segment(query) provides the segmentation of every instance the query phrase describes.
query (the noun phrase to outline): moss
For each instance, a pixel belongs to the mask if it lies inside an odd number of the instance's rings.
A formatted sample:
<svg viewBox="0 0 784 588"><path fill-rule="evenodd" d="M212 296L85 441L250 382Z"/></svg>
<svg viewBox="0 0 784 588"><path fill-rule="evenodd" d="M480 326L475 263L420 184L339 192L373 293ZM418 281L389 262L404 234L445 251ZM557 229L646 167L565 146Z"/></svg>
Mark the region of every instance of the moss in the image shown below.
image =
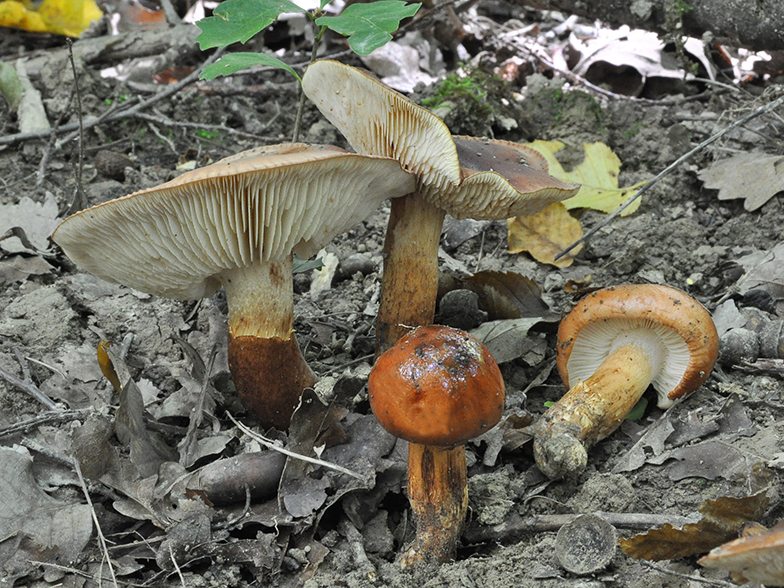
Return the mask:
<svg viewBox="0 0 784 588"><path fill-rule="evenodd" d="M441 117L454 134L495 137L499 135L514 141L519 138L518 128L523 117L523 110L512 89L504 80L477 67L463 66L459 75L455 73L448 76L433 89L430 96L421 100L422 105L432 110Z"/></svg>

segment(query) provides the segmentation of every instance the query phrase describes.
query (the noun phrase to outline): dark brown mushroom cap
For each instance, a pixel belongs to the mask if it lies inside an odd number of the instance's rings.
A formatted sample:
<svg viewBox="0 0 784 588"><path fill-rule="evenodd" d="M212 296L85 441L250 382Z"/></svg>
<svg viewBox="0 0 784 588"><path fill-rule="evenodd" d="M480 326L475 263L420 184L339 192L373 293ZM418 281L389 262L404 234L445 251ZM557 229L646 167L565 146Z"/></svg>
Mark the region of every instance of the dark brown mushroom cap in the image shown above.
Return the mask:
<svg viewBox="0 0 784 588"><path fill-rule="evenodd" d="M663 366L652 382L659 394L659 407L666 408L676 399L697 388L707 379L718 356L718 335L710 314L696 299L681 291L671 287L656 285L623 285L593 292L582 299L561 322L558 333L557 365L562 379L568 387L572 387L580 380L587 380L612 350L613 342L620 333L633 329L647 328L656 332L667 350Z"/></svg>
<svg viewBox="0 0 784 588"><path fill-rule="evenodd" d="M396 436L412 442L426 445L447 446L459 444L476 437L491 429L501 418L504 406L504 384L499 368L484 345L468 333L449 327L432 325L418 328L403 338L378 358L369 378L369 396L372 410L383 427Z"/></svg>
<svg viewBox="0 0 784 588"><path fill-rule="evenodd" d="M167 183L89 208L64 220L51 237L77 265L101 278L150 293L178 299L194 299L212 295L220 286L220 272L286 257L292 252L307 259L337 235L366 218L385 198L401 196L413 190L416 181L391 159L353 154L336 147L286 143L246 151L185 174Z"/></svg>

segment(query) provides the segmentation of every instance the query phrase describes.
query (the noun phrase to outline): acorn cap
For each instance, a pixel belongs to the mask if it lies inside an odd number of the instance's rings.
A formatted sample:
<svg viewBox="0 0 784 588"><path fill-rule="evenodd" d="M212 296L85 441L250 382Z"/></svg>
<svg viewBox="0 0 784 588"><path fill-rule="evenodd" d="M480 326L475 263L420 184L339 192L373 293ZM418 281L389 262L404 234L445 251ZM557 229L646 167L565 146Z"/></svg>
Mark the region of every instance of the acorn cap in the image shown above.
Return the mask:
<svg viewBox="0 0 784 588"><path fill-rule="evenodd" d="M484 433L497 424L502 415L504 407L504 384L499 368L484 345L468 333L449 327L433 325L420 327L404 337L378 358L369 378L369 396L372 410L383 427L397 437L423 445L450 446L463 443Z"/></svg>
<svg viewBox="0 0 784 588"><path fill-rule="evenodd" d="M394 160L350 153L336 147L300 144L282 144L245 151L205 167L184 174L167 183L83 210L64 220L51 237L77 265L99 277L149 293L179 299L194 299L211 296L222 285L217 277L221 272L287 257L292 251L303 259L311 256L338 234L365 219L385 198L401 196L414 189L414 179Z"/></svg>
<svg viewBox="0 0 784 588"><path fill-rule="evenodd" d="M710 314L697 300L677 289L658 285L624 285L596 291L584 297L560 323L558 334L557 364L562 380L570 389L579 381L585 381L594 373L614 348L614 343L623 333L637 329L647 329L657 334L666 351L661 369L653 376L652 383L659 395L658 407L663 408L670 406L674 400L699 387L708 377L718 356L718 335Z"/></svg>
<svg viewBox="0 0 784 588"><path fill-rule="evenodd" d="M453 138L447 127L437 116L359 70L335 61L319 60L309 65L303 77L302 86L305 94L343 135L357 152L393 158L399 161L404 169L416 175L420 194L429 202L457 218L495 219L533 213L553 202L569 198L579 190L579 185L561 181L547 174L540 166L541 156L532 154L533 150L509 142L465 137ZM537 165L525 163L528 157L535 158ZM518 163L501 167L501 161Z"/></svg>

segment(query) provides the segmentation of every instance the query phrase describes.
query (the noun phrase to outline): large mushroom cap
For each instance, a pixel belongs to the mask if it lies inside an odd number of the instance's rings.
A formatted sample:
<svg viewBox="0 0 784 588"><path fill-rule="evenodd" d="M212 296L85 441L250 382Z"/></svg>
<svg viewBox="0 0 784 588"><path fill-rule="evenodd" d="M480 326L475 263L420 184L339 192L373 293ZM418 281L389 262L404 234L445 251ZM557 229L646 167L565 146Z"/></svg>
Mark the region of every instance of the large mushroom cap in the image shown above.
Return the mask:
<svg viewBox="0 0 784 588"><path fill-rule="evenodd" d="M420 193L427 201L457 218L498 219L537 212L551 203L569 198L579 190L579 185L561 181L547 174L546 161L531 149L508 142L466 137L452 137L447 127L438 117L361 71L335 61L320 60L311 64L303 77L303 90L329 121L339 129L357 152L397 159L406 170L416 175Z"/></svg>
<svg viewBox="0 0 784 588"><path fill-rule="evenodd" d="M699 302L684 292L667 286L647 285L624 285L596 291L583 298L561 322L558 334L557 364L562 380L570 389L580 380L587 380L610 353L622 333L636 329L649 329L656 333L666 350L662 368L654 377L652 383L659 394L659 408L666 408L676 399L700 386L709 376L718 355L718 335L710 314Z"/></svg>
<svg viewBox="0 0 784 588"><path fill-rule="evenodd" d="M78 266L102 278L146 292L178 299L194 299L212 295L221 285L216 276L225 271L288 256L292 251L301 257L310 257L332 238L363 220L386 198L401 196L413 190L415 181L395 160L349 153L336 147L287 144L252 149L183 175L167 183L86 209L64 220L51 237Z"/></svg>
<svg viewBox="0 0 784 588"><path fill-rule="evenodd" d="M378 358L369 378L369 394L372 410L383 427L396 436L422 445L449 446L462 443L487 431L500 421L504 406L504 385L500 370L485 346L466 332L446 326L432 325L420 327L404 337Z"/></svg>
<svg viewBox="0 0 784 588"><path fill-rule="evenodd" d="M454 143L448 128L438 117L360 70L338 62L329 60L318 60L309 65L302 79L303 92L334 126L338 128L357 152L393 158L399 161L404 169L418 176L420 183L439 189L457 186L461 181L460 167Z"/></svg>

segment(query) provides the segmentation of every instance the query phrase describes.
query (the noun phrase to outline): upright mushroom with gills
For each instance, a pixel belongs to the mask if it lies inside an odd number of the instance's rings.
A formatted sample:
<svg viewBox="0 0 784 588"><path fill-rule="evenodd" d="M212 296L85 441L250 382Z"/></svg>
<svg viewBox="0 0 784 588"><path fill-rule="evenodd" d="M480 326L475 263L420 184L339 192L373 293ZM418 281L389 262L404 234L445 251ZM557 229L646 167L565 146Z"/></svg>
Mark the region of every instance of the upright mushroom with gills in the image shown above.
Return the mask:
<svg viewBox="0 0 784 588"><path fill-rule="evenodd" d="M53 239L79 267L103 279L160 296L185 300L212 296L221 286L225 289L229 308L229 365L243 404L262 426L286 429L303 390L317 381L296 343L293 326L292 252L307 259L333 238L367 217L384 199L403 195L414 189L414 179L392 159L352 154L336 147L300 144L285 144L252 149L183 175L167 183L86 209L64 220L53 234Z"/></svg>
<svg viewBox="0 0 784 588"><path fill-rule="evenodd" d="M393 202L384 247L384 275L377 319L377 354L385 350L412 328L432 323L435 311L438 275L438 246L445 213L457 218L498 219L531 214L554 202L568 198L577 192L579 185L564 182L547 174L547 162L535 150L511 142L451 136L448 128L438 117L357 69L328 59L311 63L303 77L303 91L317 106L328 120L338 128L357 152L397 159L405 169L417 176L417 190Z"/></svg>
<svg viewBox="0 0 784 588"><path fill-rule="evenodd" d="M625 285L594 292L583 298L561 322L558 333L557 364L562 380L571 389L547 410L536 426L534 441L534 456L539 469L547 476L554 479L579 475L587 465L587 449L616 430L650 385L658 391L658 406L664 410L677 399L700 386L709 375L718 356L718 335L710 314L697 300L677 289L656 285Z"/></svg>
<svg viewBox="0 0 784 588"><path fill-rule="evenodd" d="M408 484L409 500L417 522L416 541L401 558L403 568L433 562L446 562L453 558L463 525L467 507L467 470L464 443L486 432L498 423L504 410L504 385L500 370L485 346L466 332L446 326L431 325L420 327L406 335L378 358L369 376L369 396L372 410L382 426L394 435L409 441Z"/></svg>

